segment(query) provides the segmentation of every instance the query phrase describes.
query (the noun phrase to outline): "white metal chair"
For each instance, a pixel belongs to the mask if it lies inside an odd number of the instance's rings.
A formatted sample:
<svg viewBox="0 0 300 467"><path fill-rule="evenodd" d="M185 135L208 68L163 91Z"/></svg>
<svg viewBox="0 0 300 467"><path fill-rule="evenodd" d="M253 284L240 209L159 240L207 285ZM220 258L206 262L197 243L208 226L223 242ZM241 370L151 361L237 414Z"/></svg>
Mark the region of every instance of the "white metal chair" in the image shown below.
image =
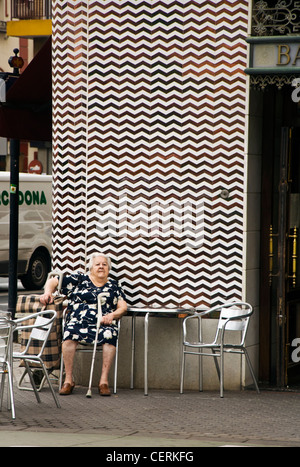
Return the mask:
<svg viewBox="0 0 300 467"><path fill-rule="evenodd" d="M45 378L48 384L57 407L61 408L54 390L44 363L42 357L52 326L57 314L55 310L44 310L39 312L31 314L22 318L14 320L17 326L16 331L28 329L32 329L25 349L21 352L13 352L13 359L18 359L24 361L25 367L30 380L31 385L35 394L36 398L39 403L41 402L33 377L32 368L30 368L30 364L34 365L35 370L37 366L42 370ZM36 318L34 324L26 325L26 321L33 319L31 318ZM36 347L38 352L35 354L31 351Z"/></svg>
<svg viewBox="0 0 300 467"><path fill-rule="evenodd" d="M182 357L180 387L180 393L183 394L184 384L185 362L186 355L196 355L199 359L199 390L203 391L202 356L209 356L214 358L215 363L220 382L220 397L224 397L224 353L244 354L257 392L259 394L259 389L245 344L245 340L250 318L253 313L253 309L250 304L243 302L235 302L216 306L207 311L202 312L185 318L183 322L183 334ZM220 312L216 335L214 341L210 343L204 343L202 337L202 318L217 312ZM187 324L192 320L198 320L198 337L196 341L189 341L188 336ZM234 343L228 342L227 336L229 331L240 332L241 336L239 343ZM220 366L218 362L218 357L220 360Z"/></svg>
<svg viewBox="0 0 300 467"><path fill-rule="evenodd" d="M12 415L12 419L15 419L15 410L13 388L12 365L12 338L13 332L16 326L14 322L4 317L0 317L0 374L2 375L1 379L0 394L0 410L2 411L4 393L5 379L8 374L8 409L11 409Z"/></svg>

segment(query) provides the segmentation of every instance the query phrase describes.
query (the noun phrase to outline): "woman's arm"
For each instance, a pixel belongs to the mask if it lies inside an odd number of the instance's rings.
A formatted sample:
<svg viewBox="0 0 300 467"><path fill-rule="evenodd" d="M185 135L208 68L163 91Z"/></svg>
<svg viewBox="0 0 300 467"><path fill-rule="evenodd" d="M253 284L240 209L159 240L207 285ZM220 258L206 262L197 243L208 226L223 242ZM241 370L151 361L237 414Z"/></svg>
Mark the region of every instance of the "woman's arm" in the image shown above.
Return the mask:
<svg viewBox="0 0 300 467"><path fill-rule="evenodd" d="M57 288L59 282L57 277L52 277L46 282L44 290L44 294L40 296L40 302L45 305L53 303L53 294Z"/></svg>

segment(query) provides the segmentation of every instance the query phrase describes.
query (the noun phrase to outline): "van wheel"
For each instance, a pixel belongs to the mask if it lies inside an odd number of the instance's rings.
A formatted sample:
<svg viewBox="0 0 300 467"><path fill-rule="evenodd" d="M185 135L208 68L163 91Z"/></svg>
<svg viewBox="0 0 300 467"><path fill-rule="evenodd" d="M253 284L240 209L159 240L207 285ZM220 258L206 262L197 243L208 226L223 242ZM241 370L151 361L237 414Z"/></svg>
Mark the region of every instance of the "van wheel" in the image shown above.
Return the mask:
<svg viewBox="0 0 300 467"><path fill-rule="evenodd" d="M46 254L42 251L38 251L33 254L30 260L28 270L26 275L20 277L21 282L25 289L30 290L37 290L42 288L46 281L48 274L50 270L49 264L49 260Z"/></svg>

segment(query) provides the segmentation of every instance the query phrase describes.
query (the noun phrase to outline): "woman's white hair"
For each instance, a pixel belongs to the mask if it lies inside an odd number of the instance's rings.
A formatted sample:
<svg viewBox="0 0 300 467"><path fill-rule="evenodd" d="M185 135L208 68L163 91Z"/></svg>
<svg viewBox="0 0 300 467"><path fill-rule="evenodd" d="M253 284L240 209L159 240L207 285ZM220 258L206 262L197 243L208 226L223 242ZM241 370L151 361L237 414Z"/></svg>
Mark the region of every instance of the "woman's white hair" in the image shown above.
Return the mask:
<svg viewBox="0 0 300 467"><path fill-rule="evenodd" d="M99 252L94 252L90 257L88 267L90 272L93 266L95 258L100 256L105 258L108 264L108 268L110 272L111 266L111 260L109 256L103 253Z"/></svg>

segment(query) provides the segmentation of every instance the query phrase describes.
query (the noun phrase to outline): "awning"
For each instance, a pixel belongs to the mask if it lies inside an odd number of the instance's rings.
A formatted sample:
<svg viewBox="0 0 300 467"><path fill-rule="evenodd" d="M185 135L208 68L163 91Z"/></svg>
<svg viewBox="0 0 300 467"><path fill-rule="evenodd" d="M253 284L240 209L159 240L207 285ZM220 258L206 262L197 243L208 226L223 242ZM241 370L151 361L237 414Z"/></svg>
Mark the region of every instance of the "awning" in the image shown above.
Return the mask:
<svg viewBox="0 0 300 467"><path fill-rule="evenodd" d="M10 88L6 95L6 103L0 103L0 136L19 140L52 141L52 75L51 52L51 36L45 44L32 60L24 71Z"/></svg>

